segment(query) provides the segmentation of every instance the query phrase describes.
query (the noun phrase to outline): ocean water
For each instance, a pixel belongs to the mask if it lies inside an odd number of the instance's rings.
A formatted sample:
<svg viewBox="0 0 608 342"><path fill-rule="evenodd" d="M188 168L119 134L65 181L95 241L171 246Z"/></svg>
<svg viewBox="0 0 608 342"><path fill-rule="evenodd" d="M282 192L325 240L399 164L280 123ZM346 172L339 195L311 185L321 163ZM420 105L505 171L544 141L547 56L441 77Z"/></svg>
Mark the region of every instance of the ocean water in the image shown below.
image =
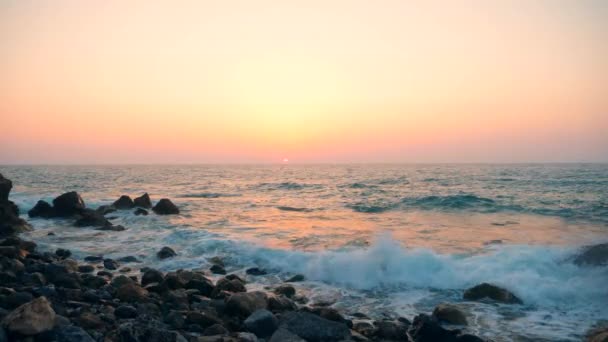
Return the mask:
<svg viewBox="0 0 608 342"><path fill-rule="evenodd" d="M74 228L69 220L31 219L36 231L29 233L43 249L68 248L78 257L94 254L116 257L135 255L146 265L166 271L182 268L208 269L210 257L219 256L225 260L228 271L242 274L251 266L266 268L268 275L260 277L246 276L250 288L269 288L296 273L304 274L308 281L293 284L314 303L328 303L348 314L361 312L373 317L404 316L410 319L419 312L430 313L439 302L458 302L469 316L470 325L465 330L496 341L578 341L591 326L608 318L608 267L578 267L569 260L584 245L608 241L608 165L592 164L548 165L319 165L211 166L0 166L0 171L15 184L11 197L25 214L40 198L49 201L63 192L77 190L89 208L111 203L124 193L136 197L147 191L155 201L163 197L171 198L183 212L176 216L134 216L130 210L110 214L113 222L128 228L122 232L103 232L88 228ZM526 302L523 306L462 301L463 290L481 282L491 282L509 289ZM179 256L159 262L154 254L163 246L172 246Z"/></svg>

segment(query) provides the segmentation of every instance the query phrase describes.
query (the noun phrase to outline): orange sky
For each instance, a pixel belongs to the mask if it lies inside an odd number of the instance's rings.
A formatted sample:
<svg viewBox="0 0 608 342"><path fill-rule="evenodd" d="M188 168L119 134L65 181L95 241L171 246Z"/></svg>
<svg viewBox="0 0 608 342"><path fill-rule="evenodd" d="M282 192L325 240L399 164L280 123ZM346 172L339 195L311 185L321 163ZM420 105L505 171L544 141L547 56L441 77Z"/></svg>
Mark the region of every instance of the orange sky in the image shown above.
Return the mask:
<svg viewBox="0 0 608 342"><path fill-rule="evenodd" d="M487 162L608 161L608 2L599 0L483 1L270 1L6 1L0 2L0 163L167 163L280 162L285 156L293 162Z"/></svg>

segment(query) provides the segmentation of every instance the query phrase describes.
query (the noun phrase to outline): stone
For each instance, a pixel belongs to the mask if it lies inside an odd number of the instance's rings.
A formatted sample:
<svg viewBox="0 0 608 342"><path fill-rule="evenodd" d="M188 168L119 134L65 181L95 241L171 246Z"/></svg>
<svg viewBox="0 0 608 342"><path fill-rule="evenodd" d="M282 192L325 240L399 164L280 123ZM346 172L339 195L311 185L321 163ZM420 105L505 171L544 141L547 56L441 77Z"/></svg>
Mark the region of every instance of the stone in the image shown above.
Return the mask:
<svg viewBox="0 0 608 342"><path fill-rule="evenodd" d="M63 259L68 258L72 255L71 251L66 249L65 249L60 248L55 251L55 255Z"/></svg>
<svg viewBox="0 0 608 342"><path fill-rule="evenodd" d="M266 337L270 336L275 332L278 327L278 321L276 317L269 311L265 309L260 309L255 311L249 316L245 319L244 324L248 331L252 332L258 337Z"/></svg>
<svg viewBox="0 0 608 342"><path fill-rule="evenodd" d="M149 269L142 275L141 280L141 286L145 286L151 283L160 283L164 280L164 276L163 273L157 270L153 269Z"/></svg>
<svg viewBox="0 0 608 342"><path fill-rule="evenodd" d="M54 217L56 214L54 208L47 202L43 200L39 200L33 208L28 211L28 216L31 218L39 217L48 219Z"/></svg>
<svg viewBox="0 0 608 342"><path fill-rule="evenodd" d="M119 265L115 260L109 259L104 259L103 263L105 268L109 270L114 270L118 269Z"/></svg>
<svg viewBox="0 0 608 342"><path fill-rule="evenodd" d="M152 205L150 197L148 194L149 193L144 193L143 195L134 199L134 205L137 207L143 208L147 209L152 208Z"/></svg>
<svg viewBox="0 0 608 342"><path fill-rule="evenodd" d="M123 263L138 263L142 262L139 260L134 256L124 256L126 257L121 257L116 260Z"/></svg>
<svg viewBox="0 0 608 342"><path fill-rule="evenodd" d="M608 342L608 326L605 326L601 327L595 328L588 332L586 337L586 341L589 342Z"/></svg>
<svg viewBox="0 0 608 342"><path fill-rule="evenodd" d="M103 261L103 256L88 256L84 258L85 261L90 262L96 263L99 262Z"/></svg>
<svg viewBox="0 0 608 342"><path fill-rule="evenodd" d="M300 282L305 280L305 277L303 275L299 274L295 275L284 281L287 282Z"/></svg>
<svg viewBox="0 0 608 342"><path fill-rule="evenodd" d="M410 325L404 322L396 320L381 320L375 322L376 331L375 335L383 339L394 340L406 340L407 332Z"/></svg>
<svg viewBox="0 0 608 342"><path fill-rule="evenodd" d="M0 175L0 202L4 202L8 201L10 192L12 188L12 182L11 180L6 178L1 174Z"/></svg>
<svg viewBox="0 0 608 342"><path fill-rule="evenodd" d="M134 318L137 317L138 313L137 309L132 306L128 305L121 305L115 309L114 314L117 318L124 319Z"/></svg>
<svg viewBox="0 0 608 342"><path fill-rule="evenodd" d="M351 334L350 330L346 324L336 322L325 319L313 314L305 312L288 312L281 317L279 328L283 328L307 341L340 341L350 339Z"/></svg>
<svg viewBox="0 0 608 342"><path fill-rule="evenodd" d="M108 224L98 228L96 228L96 230L107 231L123 231L127 229L124 226L120 225L118 225Z"/></svg>
<svg viewBox="0 0 608 342"><path fill-rule="evenodd" d="M216 324L221 324L222 322L218 317L211 312L207 311L191 311L186 314L186 322L189 324L196 324L203 328L206 328Z"/></svg>
<svg viewBox="0 0 608 342"><path fill-rule="evenodd" d="M99 227L112 226L111 222L106 219L103 215L95 210L89 209L82 209L78 214L78 219L74 222L74 226L79 227Z"/></svg>
<svg viewBox="0 0 608 342"><path fill-rule="evenodd" d="M284 328L279 328L272 336L269 341L270 342L308 342L297 335Z"/></svg>
<svg viewBox="0 0 608 342"><path fill-rule="evenodd" d="M160 259L164 259L176 256L177 255L175 251L169 247L166 246L162 248L161 249L157 254L158 258Z"/></svg>
<svg viewBox="0 0 608 342"><path fill-rule="evenodd" d="M95 269L95 267L91 265L88 264L78 265L78 272L83 273L92 273Z"/></svg>
<svg viewBox="0 0 608 342"><path fill-rule="evenodd" d="M224 275L226 274L226 270L222 266L215 264L216 265L212 265L209 270L213 273L215 274L219 274Z"/></svg>
<svg viewBox="0 0 608 342"><path fill-rule="evenodd" d="M129 283L122 286L116 291L116 297L124 302L143 302L147 300L148 291L144 289L138 285L133 283Z"/></svg>
<svg viewBox="0 0 608 342"><path fill-rule="evenodd" d="M101 205L95 210L102 215L105 215L116 211L117 210L114 206L110 205Z"/></svg>
<svg viewBox="0 0 608 342"><path fill-rule="evenodd" d="M246 317L250 315L255 311L261 309L266 309L268 305L268 301L266 293L259 291L255 291L251 292L241 292L235 293L229 297L226 303L226 312L242 317Z"/></svg>
<svg viewBox="0 0 608 342"><path fill-rule="evenodd" d="M175 329L182 329L185 325L185 320L182 313L172 310L164 317L164 322L170 326Z"/></svg>
<svg viewBox="0 0 608 342"><path fill-rule="evenodd" d="M133 201L130 197L126 195L122 195L121 197L112 204L112 206L119 210L122 210L131 209L135 206Z"/></svg>
<svg viewBox="0 0 608 342"><path fill-rule="evenodd" d="M100 329L104 327L105 323L96 315L90 312L84 312L78 317L77 321L80 326L85 329Z"/></svg>
<svg viewBox="0 0 608 342"><path fill-rule="evenodd" d="M166 198L162 198L152 209L156 214L161 215L166 215L179 214L180 212L176 205L168 199Z"/></svg>
<svg viewBox="0 0 608 342"><path fill-rule="evenodd" d="M214 291L215 293L219 293L220 291L237 292L247 292L246 288L244 284L240 279L236 278L231 280L227 277L226 277L219 279L216 283L215 289Z"/></svg>
<svg viewBox="0 0 608 342"><path fill-rule="evenodd" d="M508 304L523 304L522 300L507 290L491 284L486 283L482 283L466 290L464 293L463 298L466 300L470 300L475 301L485 299L489 299Z"/></svg>
<svg viewBox="0 0 608 342"><path fill-rule="evenodd" d="M16 333L23 335L36 335L54 328L56 312L51 307L49 301L44 297L39 297L20 306L11 312L2 320L2 324L9 332Z"/></svg>
<svg viewBox="0 0 608 342"><path fill-rule="evenodd" d="M79 213L85 208L85 204L80 195L77 192L73 191L62 194L53 200L53 207L55 212L57 216L64 217L68 217Z"/></svg>
<svg viewBox="0 0 608 342"><path fill-rule="evenodd" d="M148 215L148 211L144 209L140 208L138 208L134 211L134 215L138 216L142 215L140 216L146 216Z"/></svg>
<svg viewBox="0 0 608 342"><path fill-rule="evenodd" d="M463 311L454 305L448 304L439 304L434 310L432 314L437 320L445 322L452 324L463 325L467 325L467 321L466 316Z"/></svg>
<svg viewBox="0 0 608 342"><path fill-rule="evenodd" d="M278 286L274 291L275 293L286 296L286 297L291 298L296 294L296 291L294 287L290 285L286 284L285 284Z"/></svg>
<svg viewBox="0 0 608 342"><path fill-rule="evenodd" d="M52 331L56 341L67 342L93 342L95 341L86 331L81 328L77 326L69 325L62 325L57 327Z"/></svg>
<svg viewBox="0 0 608 342"><path fill-rule="evenodd" d="M275 296L273 295L268 297L268 309L274 312L293 311L297 309L297 305L290 299L286 297L282 296Z"/></svg>
<svg viewBox="0 0 608 342"><path fill-rule="evenodd" d="M257 276L266 275L267 273L266 271L257 267L253 267L246 270L246 272L247 274Z"/></svg>
<svg viewBox="0 0 608 342"><path fill-rule="evenodd" d="M604 266L608 265L608 243L601 244L590 246L585 247L581 253L574 258L574 264L581 266L585 265L592 266Z"/></svg>
<svg viewBox="0 0 608 342"><path fill-rule="evenodd" d="M228 334L229 332L223 325L219 324L215 324L206 328L203 332L203 336L219 336Z"/></svg>

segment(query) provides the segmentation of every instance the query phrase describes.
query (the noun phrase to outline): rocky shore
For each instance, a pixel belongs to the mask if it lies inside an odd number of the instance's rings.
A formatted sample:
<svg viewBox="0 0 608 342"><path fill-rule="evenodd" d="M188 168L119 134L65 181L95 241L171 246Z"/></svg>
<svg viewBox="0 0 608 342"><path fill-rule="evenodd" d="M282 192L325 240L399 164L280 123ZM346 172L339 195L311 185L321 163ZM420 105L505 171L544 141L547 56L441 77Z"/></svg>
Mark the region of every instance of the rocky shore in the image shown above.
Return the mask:
<svg viewBox="0 0 608 342"><path fill-rule="evenodd" d="M8 199L13 183L0 174L0 341L140 341L153 342L176 341L267 341L271 342L328 341L403 341L422 342L433 341L466 342L485 341L479 337L464 333L454 326L467 326L467 315L454 303L443 303L430 314L423 313L411 318L402 317L388 318L368 317L362 314L346 315L329 306L308 306L306 300L291 283L304 280L304 276L298 275L265 291L249 291L245 280L234 274L226 274L221 259L215 260L210 270L180 270L164 273L152 268L138 266L137 257L131 256L115 260L93 255L75 261L68 249L45 252L39 251L35 242L21 239L18 234L32 229L28 223L20 218L17 206ZM121 231L126 228L112 224L106 215L116 210L133 210L133 215L149 215L148 209L157 215L179 214L179 209L168 199L162 199L153 206L149 195L145 194L132 200L129 196L122 196L111 205L89 209L76 191L59 195L52 204L40 200L28 213L29 217L56 218L70 218L75 226L93 229ZM489 301L519 306L524 302L509 290L487 283L483 283L464 291L463 299L469 301ZM578 264L605 265L608 260L606 244L588 247L573 261ZM590 332L589 341L608 341L608 331L600 329ZM174 257L177 253L169 247L164 247L154 256L160 260ZM247 270L247 275L256 276L264 274L264 270L253 267ZM223 276L212 282L210 274ZM134 271L139 272L137 276L126 276Z"/></svg>

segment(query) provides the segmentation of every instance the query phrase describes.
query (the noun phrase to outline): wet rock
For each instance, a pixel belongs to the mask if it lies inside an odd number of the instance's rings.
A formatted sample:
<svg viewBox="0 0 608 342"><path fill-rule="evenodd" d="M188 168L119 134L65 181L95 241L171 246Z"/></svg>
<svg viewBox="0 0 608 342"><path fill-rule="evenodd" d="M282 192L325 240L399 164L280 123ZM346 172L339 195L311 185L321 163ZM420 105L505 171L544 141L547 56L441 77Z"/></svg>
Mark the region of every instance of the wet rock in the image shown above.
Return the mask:
<svg viewBox="0 0 608 342"><path fill-rule="evenodd" d="M77 326L69 325L60 325L54 329L52 333L56 341L67 342L94 342L94 340L86 331L81 328Z"/></svg>
<svg viewBox="0 0 608 342"><path fill-rule="evenodd" d="M229 297L226 303L226 312L242 317L246 317L250 315L255 311L261 309L266 309L268 305L268 301L266 293L259 291L255 291L251 292L241 292L235 293Z"/></svg>
<svg viewBox="0 0 608 342"><path fill-rule="evenodd" d="M109 270L114 270L118 269L119 265L115 260L109 259L104 259L103 262L104 268L108 269Z"/></svg>
<svg viewBox="0 0 608 342"><path fill-rule="evenodd" d="M142 275L141 282L141 286L145 286L151 283L160 283L164 280L164 276L163 273L157 270L153 269L149 269Z"/></svg>
<svg viewBox="0 0 608 342"><path fill-rule="evenodd" d="M12 188L12 181L6 178L1 174L0 175L0 202L4 202L8 201L10 192Z"/></svg>
<svg viewBox="0 0 608 342"><path fill-rule="evenodd" d="M138 208L134 211L134 215L138 216L143 215L141 216L146 216L148 215L148 211L144 209L140 208Z"/></svg>
<svg viewBox="0 0 608 342"><path fill-rule="evenodd" d="M160 259L164 259L176 256L177 255L175 251L169 247L165 246L157 253L158 258Z"/></svg>
<svg viewBox="0 0 608 342"><path fill-rule="evenodd" d="M197 272L193 272L191 279L183 286L187 289L195 290L199 291L201 295L206 296L210 296L213 292L215 288L212 281L204 276L204 274Z"/></svg>
<svg viewBox="0 0 608 342"><path fill-rule="evenodd" d="M74 226L79 227L100 227L109 226L113 224L109 221L100 213L94 210L90 209L82 209L78 215L78 219L75 221Z"/></svg>
<svg viewBox="0 0 608 342"><path fill-rule="evenodd" d="M90 312L84 312L78 317L77 321L80 326L85 329L100 329L104 327L105 323L96 315Z"/></svg>
<svg viewBox="0 0 608 342"><path fill-rule="evenodd" d="M62 194L53 200L53 207L55 212L57 216L62 217L68 217L79 213L85 208L85 204L80 195L77 192L73 191Z"/></svg>
<svg viewBox="0 0 608 342"><path fill-rule="evenodd" d="M274 291L275 293L286 296L286 297L291 298L296 294L296 291L294 287L290 285L286 284L285 284L278 286Z"/></svg>
<svg viewBox="0 0 608 342"><path fill-rule="evenodd" d="M177 332L168 330L159 322L154 320L138 320L128 321L121 323L116 332L115 331L116 336L106 336L110 341L149 342L147 341L166 342L186 342L185 338Z"/></svg>
<svg viewBox="0 0 608 342"><path fill-rule="evenodd" d="M186 314L186 323L191 324L196 324L203 328L203 329L211 326L216 324L220 324L223 322L215 315L209 311L191 311Z"/></svg>
<svg viewBox="0 0 608 342"><path fill-rule="evenodd" d="M308 341L337 341L348 340L351 335L350 330L345 324L332 321L325 319L313 314L305 312L290 312L283 315L281 318L279 326L300 337Z"/></svg>
<svg viewBox="0 0 608 342"><path fill-rule="evenodd" d="M347 321L342 315L339 311L333 308L325 307L315 307L308 309L311 313L318 315L321 317L332 321L346 323Z"/></svg>
<svg viewBox="0 0 608 342"><path fill-rule="evenodd" d="M580 266L584 265L597 266L601 266L608 265L608 243L601 244L590 246L585 247L579 255L574 258L574 263Z"/></svg>
<svg viewBox="0 0 608 342"><path fill-rule="evenodd" d="M130 197L126 195L123 195L111 205L117 209L120 210L124 210L131 209L135 206L133 201Z"/></svg>
<svg viewBox="0 0 608 342"><path fill-rule="evenodd" d="M243 282L239 279L230 279L227 277L219 279L216 283L214 293L218 293L222 291L235 292L247 292L246 288Z"/></svg>
<svg viewBox="0 0 608 342"><path fill-rule="evenodd" d="M407 331L410 325L406 322L402 322L397 320L381 320L375 322L376 330L375 336L379 337L383 339L394 340L398 341L403 340L407 340Z"/></svg>
<svg viewBox="0 0 608 342"><path fill-rule="evenodd" d="M9 201L0 201L0 237L5 236L9 236L32 230L32 227L25 221L19 217L19 209L13 202Z"/></svg>
<svg viewBox="0 0 608 342"><path fill-rule="evenodd" d="M268 309L274 312L292 311L297 309L297 306L293 301L286 297L282 296L268 296Z"/></svg>
<svg viewBox="0 0 608 342"><path fill-rule="evenodd" d="M252 332L259 337L264 337L271 336L275 332L278 327L278 321L276 317L269 311L265 309L261 309L255 311L249 316L245 319L244 324L248 331Z"/></svg>
<svg viewBox="0 0 608 342"><path fill-rule="evenodd" d="M120 275L112 280L111 283L112 287L116 288L117 289L125 285L129 284L133 284L134 282L132 279L124 275Z"/></svg>
<svg viewBox="0 0 608 342"><path fill-rule="evenodd" d="M491 284L486 283L482 283L466 290L464 293L463 298L466 300L471 300L473 301L485 299L489 299L508 304L522 304L523 302L516 296L507 290Z"/></svg>
<svg viewBox="0 0 608 342"><path fill-rule="evenodd" d="M371 337L377 334L377 329L374 325L367 321L354 321L352 329L355 331L366 337Z"/></svg>
<svg viewBox="0 0 608 342"><path fill-rule="evenodd" d="M16 308L33 300L32 294L28 292L13 292L5 297L4 299L0 301L0 306L6 309L12 309Z"/></svg>
<svg viewBox="0 0 608 342"><path fill-rule="evenodd" d="M138 260L135 256L126 256L124 257L118 258L117 261L124 263L138 263L142 261Z"/></svg>
<svg viewBox="0 0 608 342"><path fill-rule="evenodd" d="M123 226L121 225L117 225L110 224L97 228L96 229L96 230L107 231L123 231L127 229Z"/></svg>
<svg viewBox="0 0 608 342"><path fill-rule="evenodd" d="M69 258L72 254L70 250L60 248L55 251L55 255L62 259Z"/></svg>
<svg viewBox="0 0 608 342"><path fill-rule="evenodd" d="M179 210L175 204L168 199L164 198L163 197L152 209L156 214L160 215L164 215L179 214Z"/></svg>
<svg viewBox="0 0 608 342"><path fill-rule="evenodd" d="M467 321L466 316L463 311L454 305L446 304L439 304L434 310L432 314L437 320L453 324L463 325L467 325Z"/></svg>
<svg viewBox="0 0 608 342"><path fill-rule="evenodd" d="M596 328L592 330L587 334L586 339L587 342L608 342L608 326L606 326L602 327Z"/></svg>
<svg viewBox="0 0 608 342"><path fill-rule="evenodd" d="M128 305L121 305L115 309L114 314L117 318L123 319L136 318L138 314L137 309L132 306Z"/></svg>
<svg viewBox="0 0 608 342"><path fill-rule="evenodd" d="M284 281L287 282L300 282L305 280L305 277L303 275L299 274L295 275Z"/></svg>
<svg viewBox="0 0 608 342"><path fill-rule="evenodd" d="M220 257L216 256L215 256L208 259L209 262L215 265L218 265L223 267L225 266L224 262Z"/></svg>
<svg viewBox="0 0 608 342"><path fill-rule="evenodd" d="M270 342L308 342L295 334L284 328L279 328L272 336L269 341Z"/></svg>
<svg viewBox="0 0 608 342"><path fill-rule="evenodd" d="M144 289L138 285L133 283L129 283L122 286L116 291L116 297L124 302L143 302L147 300L148 291Z"/></svg>
<svg viewBox="0 0 608 342"><path fill-rule="evenodd" d="M216 274L220 274L224 275L226 274L226 270L222 266L218 265L212 265L209 270L213 273Z"/></svg>
<svg viewBox="0 0 608 342"><path fill-rule="evenodd" d="M257 276L266 275L267 273L266 271L257 267L253 267L246 270L246 272L247 274Z"/></svg>
<svg viewBox="0 0 608 342"><path fill-rule="evenodd" d="M103 256L88 256L84 258L85 261L90 262L96 263L99 262L103 261Z"/></svg>
<svg viewBox="0 0 608 342"><path fill-rule="evenodd" d="M152 205L150 197L148 194L149 193L144 193L143 195L134 199L134 205L137 207L148 209L148 208L152 208Z"/></svg>
<svg viewBox="0 0 608 342"><path fill-rule="evenodd" d="M223 325L219 324L214 324L214 325L207 327L203 332L203 336L220 336L228 334L229 332Z"/></svg>
<svg viewBox="0 0 608 342"><path fill-rule="evenodd" d="M40 297L22 305L11 312L3 319L2 324L9 332L16 333L23 335L36 335L52 329L55 324L55 312L51 307L49 301L44 297Z"/></svg>
<svg viewBox="0 0 608 342"><path fill-rule="evenodd" d="M31 218L39 217L48 219L54 217L56 214L54 208L47 202L43 200L39 200L33 208L28 211L28 216Z"/></svg>
<svg viewBox="0 0 608 342"><path fill-rule="evenodd" d="M100 205L96 210L99 214L104 215L114 212L117 210L113 205Z"/></svg>
<svg viewBox="0 0 608 342"><path fill-rule="evenodd" d="M166 323L170 326L175 329L182 329L185 325L186 323L182 313L172 310L165 316L164 321Z"/></svg>

